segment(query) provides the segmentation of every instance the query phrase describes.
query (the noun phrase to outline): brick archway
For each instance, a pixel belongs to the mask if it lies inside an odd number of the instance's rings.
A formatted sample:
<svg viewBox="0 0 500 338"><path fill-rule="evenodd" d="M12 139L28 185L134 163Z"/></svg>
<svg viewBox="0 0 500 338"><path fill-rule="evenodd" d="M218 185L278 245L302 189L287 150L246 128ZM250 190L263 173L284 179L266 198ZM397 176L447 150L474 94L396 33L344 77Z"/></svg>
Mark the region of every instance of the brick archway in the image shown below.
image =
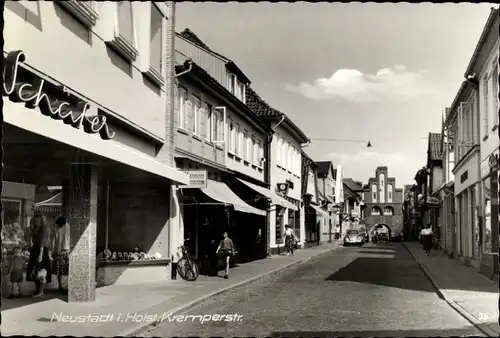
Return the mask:
<svg viewBox="0 0 500 338"><path fill-rule="evenodd" d="M378 229L383 228L387 229L388 234L389 238L392 238L392 235L393 231L390 226L384 223L379 223L375 225L372 230L373 232Z"/></svg>

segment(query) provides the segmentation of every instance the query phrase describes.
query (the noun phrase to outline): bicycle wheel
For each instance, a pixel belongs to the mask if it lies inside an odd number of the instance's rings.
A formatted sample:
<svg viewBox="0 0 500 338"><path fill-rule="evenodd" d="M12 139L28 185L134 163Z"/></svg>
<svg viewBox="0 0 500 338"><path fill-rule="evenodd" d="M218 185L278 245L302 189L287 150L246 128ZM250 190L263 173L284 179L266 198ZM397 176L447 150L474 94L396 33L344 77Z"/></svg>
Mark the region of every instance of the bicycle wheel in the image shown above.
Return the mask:
<svg viewBox="0 0 500 338"><path fill-rule="evenodd" d="M182 277L181 278L187 281L194 281L198 278L199 274L199 270L198 266L194 260L190 258L182 258L178 261L177 270L178 274Z"/></svg>

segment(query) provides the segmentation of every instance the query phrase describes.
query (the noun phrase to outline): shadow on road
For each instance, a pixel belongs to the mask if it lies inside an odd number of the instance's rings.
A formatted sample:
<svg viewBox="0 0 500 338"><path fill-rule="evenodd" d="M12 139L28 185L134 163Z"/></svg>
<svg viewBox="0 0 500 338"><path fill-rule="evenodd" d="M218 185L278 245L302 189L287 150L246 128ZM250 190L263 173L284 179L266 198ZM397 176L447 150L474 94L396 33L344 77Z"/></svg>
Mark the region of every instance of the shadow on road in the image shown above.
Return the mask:
<svg viewBox="0 0 500 338"><path fill-rule="evenodd" d="M360 250L356 252L362 254L383 255L394 255L395 253L394 251L390 251L374 250Z"/></svg>
<svg viewBox="0 0 500 338"><path fill-rule="evenodd" d="M270 337L272 338L285 337L301 337L305 338L310 337L320 338L325 337L331 338L332 337L428 337L435 336L433 337L468 336L473 336L477 337L477 329L471 326L471 327L460 328L443 330L444 329L414 330L395 330L365 331L311 331L279 332L273 332Z"/></svg>

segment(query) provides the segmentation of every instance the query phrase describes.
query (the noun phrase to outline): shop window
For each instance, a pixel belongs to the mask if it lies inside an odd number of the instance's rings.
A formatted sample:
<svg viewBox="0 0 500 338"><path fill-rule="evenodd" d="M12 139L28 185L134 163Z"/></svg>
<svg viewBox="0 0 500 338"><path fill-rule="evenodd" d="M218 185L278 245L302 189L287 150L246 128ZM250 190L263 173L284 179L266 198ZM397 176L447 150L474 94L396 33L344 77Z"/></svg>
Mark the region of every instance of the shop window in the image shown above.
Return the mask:
<svg viewBox="0 0 500 338"><path fill-rule="evenodd" d="M15 245L26 246L27 242L26 243L27 238L25 232L25 230L22 226L21 218L22 214L22 204L21 200L9 199L2 199L3 208L1 213L2 225L1 235L2 243L2 250L4 249L11 250Z"/></svg>
<svg viewBox="0 0 500 338"><path fill-rule="evenodd" d="M491 205L491 178L489 177L483 181L484 202L484 219L483 242L483 249L485 253L492 253L492 238Z"/></svg>

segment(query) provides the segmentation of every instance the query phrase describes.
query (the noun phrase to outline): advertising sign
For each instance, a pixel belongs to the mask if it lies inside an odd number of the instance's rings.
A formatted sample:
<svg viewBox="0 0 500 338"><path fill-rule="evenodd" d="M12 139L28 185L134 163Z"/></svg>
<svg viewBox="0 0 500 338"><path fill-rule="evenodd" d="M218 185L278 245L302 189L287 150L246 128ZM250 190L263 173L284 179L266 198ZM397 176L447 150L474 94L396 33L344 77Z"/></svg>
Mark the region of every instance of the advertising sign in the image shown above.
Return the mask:
<svg viewBox="0 0 500 338"><path fill-rule="evenodd" d="M188 186L182 186L183 190L185 188L207 188L208 174L206 170L185 170L184 172L189 175L189 182Z"/></svg>

